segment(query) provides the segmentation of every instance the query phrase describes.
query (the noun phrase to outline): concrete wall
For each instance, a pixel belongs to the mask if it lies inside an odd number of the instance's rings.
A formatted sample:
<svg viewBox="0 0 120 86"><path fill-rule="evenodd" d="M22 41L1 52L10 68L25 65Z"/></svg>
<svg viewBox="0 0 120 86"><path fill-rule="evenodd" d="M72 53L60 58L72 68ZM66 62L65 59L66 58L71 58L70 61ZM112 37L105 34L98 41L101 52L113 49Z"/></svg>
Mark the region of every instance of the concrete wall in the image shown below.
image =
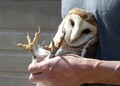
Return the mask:
<svg viewBox="0 0 120 86"><path fill-rule="evenodd" d="M60 0L0 0L0 86L34 86L28 80L29 72L28 74L27 68L28 66L31 62L31 57L28 53L21 49L17 48L13 41L18 42L26 43L26 31L30 32L30 34L33 38L34 33L38 30L37 26L39 25L41 28L41 32L40 36L39 43L42 43L43 40L48 39L47 42L47 44L50 40L50 35L54 35L57 30L57 28L61 21L60 4Z"/></svg>

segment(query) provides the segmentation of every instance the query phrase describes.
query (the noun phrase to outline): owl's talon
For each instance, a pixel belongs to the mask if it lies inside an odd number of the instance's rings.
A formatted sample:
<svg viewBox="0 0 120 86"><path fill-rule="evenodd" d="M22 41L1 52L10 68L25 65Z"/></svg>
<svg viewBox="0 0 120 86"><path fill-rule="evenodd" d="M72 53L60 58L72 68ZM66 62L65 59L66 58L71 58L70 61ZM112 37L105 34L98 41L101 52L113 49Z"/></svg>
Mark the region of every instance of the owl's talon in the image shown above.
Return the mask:
<svg viewBox="0 0 120 86"><path fill-rule="evenodd" d="M33 41L32 41L30 36L28 32L27 33L27 38L28 44L26 44L18 43L17 46L26 50L32 53L34 52L34 46L36 45L39 38L40 32L40 27L37 28L39 28L38 32L36 32L34 37Z"/></svg>
<svg viewBox="0 0 120 86"><path fill-rule="evenodd" d="M52 44L51 51L51 52L54 56L55 54L61 46L64 39L65 34L65 30L63 30L63 34L60 38L60 40L55 46L55 41L54 43L53 37L51 43Z"/></svg>
<svg viewBox="0 0 120 86"><path fill-rule="evenodd" d="M27 39L29 45L31 43L31 39L29 33L27 31Z"/></svg>
<svg viewBox="0 0 120 86"><path fill-rule="evenodd" d="M51 47L50 49L49 46L45 45L45 39L42 43L42 47L47 50L50 51L51 51Z"/></svg>

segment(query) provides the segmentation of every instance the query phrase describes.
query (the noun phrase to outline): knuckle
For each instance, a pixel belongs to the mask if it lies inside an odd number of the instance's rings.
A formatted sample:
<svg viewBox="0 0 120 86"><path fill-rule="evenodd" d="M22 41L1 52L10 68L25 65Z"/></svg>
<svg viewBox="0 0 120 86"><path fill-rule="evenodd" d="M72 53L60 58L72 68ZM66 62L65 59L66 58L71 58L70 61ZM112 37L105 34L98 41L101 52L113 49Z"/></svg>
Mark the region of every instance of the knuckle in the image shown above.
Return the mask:
<svg viewBox="0 0 120 86"><path fill-rule="evenodd" d="M28 67L28 71L31 73L35 72L34 71L34 65L31 63Z"/></svg>

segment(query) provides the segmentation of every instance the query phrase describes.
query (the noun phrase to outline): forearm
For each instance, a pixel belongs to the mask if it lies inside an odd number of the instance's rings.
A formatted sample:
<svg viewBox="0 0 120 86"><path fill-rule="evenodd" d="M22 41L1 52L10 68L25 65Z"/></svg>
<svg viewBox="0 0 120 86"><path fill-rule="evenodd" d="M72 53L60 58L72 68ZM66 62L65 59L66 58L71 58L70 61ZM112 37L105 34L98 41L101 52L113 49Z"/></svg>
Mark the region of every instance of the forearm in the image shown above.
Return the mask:
<svg viewBox="0 0 120 86"><path fill-rule="evenodd" d="M92 61L91 59L91 63L90 61L91 65L93 65L93 69L91 73L92 76L90 77L92 77L90 81L90 83L100 83L113 84L120 85L120 61L106 61L94 60Z"/></svg>

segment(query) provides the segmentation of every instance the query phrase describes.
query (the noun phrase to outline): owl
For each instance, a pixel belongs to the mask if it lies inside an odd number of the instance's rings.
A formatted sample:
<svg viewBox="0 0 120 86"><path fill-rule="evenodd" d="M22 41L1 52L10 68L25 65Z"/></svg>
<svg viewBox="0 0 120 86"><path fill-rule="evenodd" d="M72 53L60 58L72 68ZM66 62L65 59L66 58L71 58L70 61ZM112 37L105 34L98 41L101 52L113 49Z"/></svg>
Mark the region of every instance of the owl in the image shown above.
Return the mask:
<svg viewBox="0 0 120 86"><path fill-rule="evenodd" d="M96 45L98 40L97 33L97 22L94 15L90 12L86 10L77 8L75 8L69 11L69 12L63 20L60 25L59 24L58 30L49 46L45 46L43 48L48 51L49 54L49 50L50 52L51 50L53 55L50 56L58 55L63 54L68 54L70 53L80 55L80 56L88 58L88 57L92 58L90 57L94 58L96 53ZM41 49L42 48L38 49L38 54L41 55L42 53ZM44 43L42 44L44 45Z"/></svg>
<svg viewBox="0 0 120 86"><path fill-rule="evenodd" d="M59 26L57 32L51 41L50 45L48 46L45 45L45 42L43 42L43 46L39 48L38 48L37 52L35 49L34 51L34 45L36 44L40 31L38 31L35 35L35 40L34 38L32 42L28 34L28 39L28 45L24 46L21 45L23 44L18 44L18 46L20 46L32 52L34 57L34 58L39 57L46 57L48 59L52 58L56 55L67 54L76 54L86 58L95 58L96 50L96 45L98 40L97 33L97 22L94 15L90 12L86 10L77 8L73 8L75 9L70 10ZM40 84L36 85L39 86L40 86ZM47 86L49 85L44 85Z"/></svg>

